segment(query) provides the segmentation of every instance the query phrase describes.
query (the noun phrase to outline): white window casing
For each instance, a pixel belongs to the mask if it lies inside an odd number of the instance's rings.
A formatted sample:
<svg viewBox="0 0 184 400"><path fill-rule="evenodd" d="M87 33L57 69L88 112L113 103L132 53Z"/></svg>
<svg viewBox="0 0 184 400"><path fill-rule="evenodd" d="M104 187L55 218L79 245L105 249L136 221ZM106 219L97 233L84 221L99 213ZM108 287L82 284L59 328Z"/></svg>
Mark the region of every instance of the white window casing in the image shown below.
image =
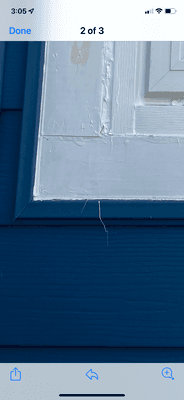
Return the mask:
<svg viewBox="0 0 184 400"><path fill-rule="evenodd" d="M177 200L184 200L184 42L141 42L47 42L46 46L38 144L35 182L34 189L34 201L39 200L114 199Z"/></svg>

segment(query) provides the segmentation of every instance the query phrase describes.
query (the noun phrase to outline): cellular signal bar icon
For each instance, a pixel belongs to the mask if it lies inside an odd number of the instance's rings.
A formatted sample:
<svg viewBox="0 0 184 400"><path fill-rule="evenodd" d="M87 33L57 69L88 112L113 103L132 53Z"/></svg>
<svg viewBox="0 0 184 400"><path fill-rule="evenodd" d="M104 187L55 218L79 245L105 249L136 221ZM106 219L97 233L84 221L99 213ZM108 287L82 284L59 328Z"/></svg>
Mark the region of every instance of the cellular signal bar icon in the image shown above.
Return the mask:
<svg viewBox="0 0 184 400"><path fill-rule="evenodd" d="M145 14L150 14L154 13L154 9L149 10L145 11Z"/></svg>

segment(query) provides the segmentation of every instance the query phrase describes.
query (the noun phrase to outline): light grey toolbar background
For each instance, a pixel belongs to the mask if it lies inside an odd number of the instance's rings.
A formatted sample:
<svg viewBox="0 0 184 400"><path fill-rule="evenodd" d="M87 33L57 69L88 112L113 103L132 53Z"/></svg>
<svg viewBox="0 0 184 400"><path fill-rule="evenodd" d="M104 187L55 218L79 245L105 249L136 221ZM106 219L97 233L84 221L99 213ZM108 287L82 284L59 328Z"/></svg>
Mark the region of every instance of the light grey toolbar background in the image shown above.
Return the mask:
<svg viewBox="0 0 184 400"><path fill-rule="evenodd" d="M114 0L113 1L99 0L88 1L84 0L13 0L5 1L1 0L0 5L0 41L72 41L77 40L90 41L132 41L136 40L141 41L165 40L170 41L184 41L184 35L183 23L184 15L184 2L181 0L171 0L170 4L167 0L160 0L159 5L153 0L128 1ZM169 6L172 10L170 14L164 12ZM161 12L156 11L157 8L161 8ZM83 35L81 28L85 28ZM150 12L145 15L145 11ZM11 11L14 7L15 11Z"/></svg>
<svg viewBox="0 0 184 400"><path fill-rule="evenodd" d="M29 363L4 363L0 365L0 398L5 400L15 400L32 399L37 400L44 399L55 400L61 398L58 394L125 394L124 400L183 400L184 396L184 363L172 363L168 364L158 363L98 363ZM117 400L123 398L113 397L64 397L65 400L73 399L84 400L92 399L101 400Z"/></svg>

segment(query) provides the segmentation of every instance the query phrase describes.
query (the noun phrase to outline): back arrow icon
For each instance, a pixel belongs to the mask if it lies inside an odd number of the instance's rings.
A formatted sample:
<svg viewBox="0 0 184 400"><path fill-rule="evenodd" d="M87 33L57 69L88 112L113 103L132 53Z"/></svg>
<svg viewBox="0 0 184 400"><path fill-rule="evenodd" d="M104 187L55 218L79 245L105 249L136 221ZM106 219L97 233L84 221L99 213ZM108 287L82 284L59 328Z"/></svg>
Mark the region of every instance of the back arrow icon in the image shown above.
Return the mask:
<svg viewBox="0 0 184 400"><path fill-rule="evenodd" d="M98 381L98 377L97 373L92 371L92 369L91 369L85 374L91 381L94 376Z"/></svg>

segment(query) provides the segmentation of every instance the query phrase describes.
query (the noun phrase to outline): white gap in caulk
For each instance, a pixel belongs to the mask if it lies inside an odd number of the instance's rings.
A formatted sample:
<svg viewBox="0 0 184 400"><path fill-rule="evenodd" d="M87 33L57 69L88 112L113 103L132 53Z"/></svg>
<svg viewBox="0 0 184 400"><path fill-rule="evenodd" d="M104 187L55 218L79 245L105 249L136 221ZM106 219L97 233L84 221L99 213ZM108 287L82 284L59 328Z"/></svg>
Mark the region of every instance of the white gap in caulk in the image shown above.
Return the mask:
<svg viewBox="0 0 184 400"><path fill-rule="evenodd" d="M81 213L82 213L87 203L88 199L87 199L82 209Z"/></svg>
<svg viewBox="0 0 184 400"><path fill-rule="evenodd" d="M104 223L103 222L101 218L101 214L100 201L98 201L99 207L99 218L102 223L104 227L105 232L107 233L107 247L109 245L108 242L108 232L106 228ZM82 213L87 203L88 199L85 201L85 203L81 211L81 213Z"/></svg>
<svg viewBox="0 0 184 400"><path fill-rule="evenodd" d="M104 44L102 54L102 84L101 111L101 129L100 134L104 133L105 137L109 133L111 126L110 127L111 121L111 112L112 92L112 88L114 64L114 42L110 41L110 42L105 41Z"/></svg>
<svg viewBox="0 0 184 400"><path fill-rule="evenodd" d="M100 201L98 201L99 207L99 218L102 223L104 227L104 229L107 234L107 247L108 245L108 232L106 228L104 223L103 222L101 218L101 214Z"/></svg>

